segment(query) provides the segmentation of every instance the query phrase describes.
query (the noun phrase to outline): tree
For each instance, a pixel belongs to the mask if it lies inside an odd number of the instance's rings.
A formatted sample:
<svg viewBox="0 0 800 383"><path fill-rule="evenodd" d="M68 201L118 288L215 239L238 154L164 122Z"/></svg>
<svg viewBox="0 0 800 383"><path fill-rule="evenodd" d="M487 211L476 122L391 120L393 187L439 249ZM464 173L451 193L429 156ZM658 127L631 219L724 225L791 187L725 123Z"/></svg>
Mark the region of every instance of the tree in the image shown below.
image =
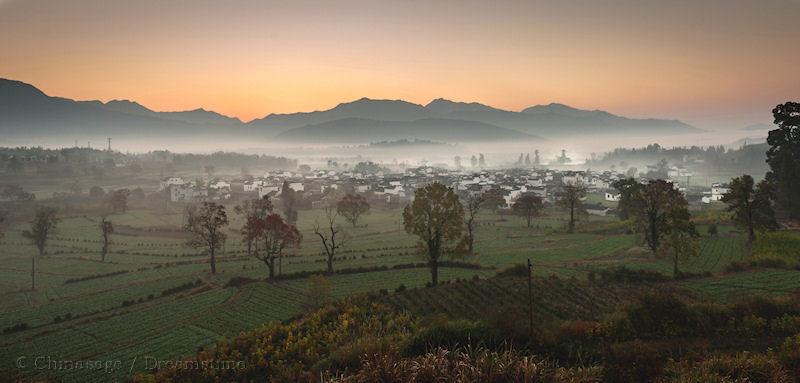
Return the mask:
<svg viewBox="0 0 800 383"><path fill-rule="evenodd" d="M245 200L242 204L235 207L234 211L245 219L245 224L240 231L243 240L246 244L247 248L247 255L251 257L253 244L260 234L258 223L273 211L273 204L267 195L258 199Z"/></svg>
<svg viewBox="0 0 800 383"><path fill-rule="evenodd" d="M480 209L485 201L484 194L479 194L477 195L470 195L465 202L465 220L464 222L466 230L466 234L465 238L466 242L466 250L468 255L474 255L474 250L476 217Z"/></svg>
<svg viewBox="0 0 800 383"><path fill-rule="evenodd" d="M346 219L355 228L358 220L362 214L369 213L370 205L364 196L356 194L347 194L338 202L336 208L338 213Z"/></svg>
<svg viewBox="0 0 800 383"><path fill-rule="evenodd" d="M298 246L302 240L302 236L294 225L286 223L279 214L272 213L262 219L254 217L252 219L262 222L254 224L260 227L259 233L259 237L263 242L264 248L260 251L257 247L255 253L256 258L261 260L268 267L269 273L269 278L274 278L275 272L275 261L283 258L284 249Z"/></svg>
<svg viewBox="0 0 800 383"><path fill-rule="evenodd" d="M114 232L114 228L112 222L108 220L103 216L99 225L101 230L103 243L101 253L101 261L105 261L106 256L108 252L110 236Z"/></svg>
<svg viewBox="0 0 800 383"><path fill-rule="evenodd" d="M675 231L683 231L696 236L696 231L690 220L690 215L688 209L688 203L683 195L668 182L663 180L653 180L641 188L634 198L636 208L635 217L640 227L644 227L645 240L652 251L656 252L660 246L661 238Z"/></svg>
<svg viewBox="0 0 800 383"><path fill-rule="evenodd" d="M287 222L291 223L295 223L297 220L297 211L298 197L297 192L292 189L287 181L284 181L281 191L280 195L283 206L283 211Z"/></svg>
<svg viewBox="0 0 800 383"><path fill-rule="evenodd" d="M221 247L224 243L227 237L222 228L229 223L224 206L211 202L203 202L198 209L195 205L187 210L186 224L183 228L193 236L188 242L189 245L198 248L204 248L209 250L211 271L212 275L216 273L216 263L215 254Z"/></svg>
<svg viewBox="0 0 800 383"><path fill-rule="evenodd" d="M637 207L635 205L636 201L634 197L641 191L643 185L631 177L620 179L612 183L612 187L614 188L619 192L620 196L617 209L619 218L622 220L626 220L630 218Z"/></svg>
<svg viewBox="0 0 800 383"><path fill-rule="evenodd" d="M474 155L472 155L470 159L470 164L472 168L476 167L478 164L478 160L476 156Z"/></svg>
<svg viewBox="0 0 800 383"><path fill-rule="evenodd" d="M767 152L767 162L771 170L766 174L766 179L773 185L775 196L775 201L780 213L790 219L800 219L800 164L800 103L794 102L777 105L773 110L774 122L778 128L769 132L767 142L770 146Z"/></svg>
<svg viewBox="0 0 800 383"><path fill-rule="evenodd" d="M108 195L107 202L111 208L114 213L125 213L127 210L128 197L129 197L131 193L129 189L125 188L126 189L118 189Z"/></svg>
<svg viewBox="0 0 800 383"><path fill-rule="evenodd" d="M531 227L532 218L540 213L543 208L543 203L541 198L531 194L524 194L517 199L512 206L513 212L526 220L527 227Z"/></svg>
<svg viewBox="0 0 800 383"><path fill-rule="evenodd" d="M327 267L327 273L333 273L333 261L337 251L346 243L349 238L346 232L343 231L341 227L337 222L338 212L331 207L324 208L325 220L325 227L321 229L318 220L314 223L313 231L321 240L326 257Z"/></svg>
<svg viewBox="0 0 800 383"><path fill-rule="evenodd" d="M744 176L733 178L729 186L729 192L722 197L722 201L728 205L727 210L732 213L734 222L740 227L746 231L748 235L748 247L755 241L755 230L771 230L777 228L777 224L770 200L770 187L768 183L763 181L754 187L754 179L749 175L742 175Z"/></svg>
<svg viewBox="0 0 800 383"><path fill-rule="evenodd" d="M557 200L558 204L568 210L570 215L568 226L568 232L573 233L575 229L576 214L581 213L583 209L581 200L586 196L586 188L581 181L576 182L563 184L557 194Z"/></svg>
<svg viewBox="0 0 800 383"><path fill-rule="evenodd" d="M307 296L309 300L308 304L309 308L316 308L328 301L331 297L333 288L333 284L323 275L315 274L308 278L308 284Z"/></svg>
<svg viewBox="0 0 800 383"><path fill-rule="evenodd" d="M36 212L34 219L30 222L30 229L22 231L22 236L30 240L38 249L39 256L44 256L46 245L48 240L55 232L59 221L56 209L51 207L39 207ZM35 256L32 256L31 271L31 289L35 290Z"/></svg>
<svg viewBox="0 0 800 383"><path fill-rule="evenodd" d="M431 282L434 287L438 284L438 264L440 259L448 250L448 244L458 240L462 235L464 216L464 209L453 190L437 181L415 191L414 201L404 208L403 215L405 232L418 236L422 245L425 250L431 274Z"/></svg>
<svg viewBox="0 0 800 383"><path fill-rule="evenodd" d="M482 195L483 202L482 203L483 205L493 211L492 212L496 213L498 209L506 204L504 197L500 189L493 188L485 191Z"/></svg>
<svg viewBox="0 0 800 383"><path fill-rule="evenodd" d="M57 217L57 209L50 207L41 207L37 209L35 216L30 225L30 230L25 230L22 234L25 238L30 239L37 248L40 256L44 255L47 242L49 238L53 235L60 220Z"/></svg>
<svg viewBox="0 0 800 383"><path fill-rule="evenodd" d="M699 248L696 234L690 231L684 230L671 230L665 237L663 243L658 250L664 254L671 257L673 262L673 278L677 279L680 275L679 266L679 261L696 256L699 252Z"/></svg>

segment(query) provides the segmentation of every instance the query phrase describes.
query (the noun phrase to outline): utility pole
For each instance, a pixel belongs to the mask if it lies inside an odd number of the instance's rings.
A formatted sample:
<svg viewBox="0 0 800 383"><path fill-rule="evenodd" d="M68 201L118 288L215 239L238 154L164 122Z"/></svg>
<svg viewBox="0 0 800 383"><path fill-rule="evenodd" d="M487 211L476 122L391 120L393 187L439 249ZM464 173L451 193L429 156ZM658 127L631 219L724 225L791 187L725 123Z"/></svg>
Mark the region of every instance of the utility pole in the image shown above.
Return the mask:
<svg viewBox="0 0 800 383"><path fill-rule="evenodd" d="M533 310L532 287L532 265L530 259L527 260L528 266L528 270L527 274L528 278L528 287L529 309L529 319L530 331L530 335L532 338L534 333L533 314Z"/></svg>

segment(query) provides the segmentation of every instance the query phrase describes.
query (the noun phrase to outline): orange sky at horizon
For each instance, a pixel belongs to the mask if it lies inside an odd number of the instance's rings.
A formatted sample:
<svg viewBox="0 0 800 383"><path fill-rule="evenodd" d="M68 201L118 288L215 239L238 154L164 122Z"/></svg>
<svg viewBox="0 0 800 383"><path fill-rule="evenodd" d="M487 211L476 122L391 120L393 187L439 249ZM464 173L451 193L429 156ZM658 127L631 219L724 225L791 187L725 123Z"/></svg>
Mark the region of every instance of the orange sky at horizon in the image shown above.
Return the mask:
<svg viewBox="0 0 800 383"><path fill-rule="evenodd" d="M662 2L652 0L540 1L325 1L165 1L78 0L69 2L36 0L0 0L0 76L30 83L51 95L80 99L131 99L157 111L203 108L248 120L268 114L320 110L360 98L397 99L423 104L440 97L460 101L476 101L504 109L519 110L532 105L559 102L587 109L600 109L632 117L678 118L702 127L770 121L770 109L776 104L800 96L799 52L793 45L800 37L796 16L800 15L800 2L783 0Z"/></svg>

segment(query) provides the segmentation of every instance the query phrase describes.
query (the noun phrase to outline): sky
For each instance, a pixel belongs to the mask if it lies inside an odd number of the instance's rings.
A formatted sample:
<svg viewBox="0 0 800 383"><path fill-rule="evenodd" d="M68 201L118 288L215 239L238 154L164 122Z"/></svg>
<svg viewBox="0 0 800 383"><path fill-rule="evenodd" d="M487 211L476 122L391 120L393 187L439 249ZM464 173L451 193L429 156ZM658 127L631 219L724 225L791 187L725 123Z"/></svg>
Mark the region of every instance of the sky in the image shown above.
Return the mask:
<svg viewBox="0 0 800 383"><path fill-rule="evenodd" d="M461 101L474 101L512 110L555 102L634 117L676 118L707 129L739 129L750 123L771 122L771 110L777 103L800 99L800 0L603 0L515 1L431 0L341 1L187 0L0 0L0 77L28 82L51 95L83 100L131 99L160 112L204 108L248 120L274 113L320 110L360 98L400 99L423 104L440 97Z"/></svg>

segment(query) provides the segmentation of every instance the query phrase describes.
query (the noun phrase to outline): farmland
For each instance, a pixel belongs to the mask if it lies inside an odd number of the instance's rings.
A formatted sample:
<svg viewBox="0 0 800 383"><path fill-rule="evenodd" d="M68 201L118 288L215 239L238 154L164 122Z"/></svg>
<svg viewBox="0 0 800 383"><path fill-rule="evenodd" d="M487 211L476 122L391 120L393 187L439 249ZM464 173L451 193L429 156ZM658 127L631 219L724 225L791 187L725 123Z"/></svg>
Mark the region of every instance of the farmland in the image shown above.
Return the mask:
<svg viewBox="0 0 800 383"><path fill-rule="evenodd" d="M99 216L88 214L63 215L57 235L49 242L47 255L37 259L36 290L30 291L30 261L35 249L21 235L24 221L8 229L0 245L2 309L0 327L10 330L0 337L0 372L40 378L57 378L66 381L105 381L110 377L122 378L147 368L143 358L174 359L266 323L296 318L309 308L309 273L325 271L323 251L312 229L322 210L301 210L298 223L303 239L300 249L293 249L280 261L279 280L265 281L266 268L261 261L248 256L236 230L243 224L240 216L231 214L229 238L218 257L217 274L209 274L208 258L202 251L186 246L187 235L180 229L184 219L179 209L136 209L107 217L119 228L113 236L106 262L100 262ZM425 287L431 276L418 253L416 240L402 230L400 209L373 209L356 228L348 228L350 239L334 261L334 268L343 272L326 276L331 285L329 300L361 294L382 294L381 300L417 315L442 314L454 317L473 318L490 315L499 307L519 307L527 301L525 278L494 276L499 272L532 259L537 320L599 317L650 288L632 287L590 281L587 276L594 271L621 266L670 274L671 261L654 256L637 245L635 234L596 234L586 230L570 235L563 231L565 216L555 209L535 219L530 229L514 216L483 212L478 216L476 253L444 267L438 272L443 285L435 289ZM755 270L731 274L722 273L731 262L746 260L741 235L729 226L722 226L719 235L702 237L698 256L681 263L685 271L712 275L670 286L707 299L720 298L745 290L773 289L776 294L800 287L794 270ZM31 358L44 355L62 360L119 360L124 367L87 372L20 369L14 363L20 355ZM613 223L608 217L589 217L581 221L582 228Z"/></svg>

